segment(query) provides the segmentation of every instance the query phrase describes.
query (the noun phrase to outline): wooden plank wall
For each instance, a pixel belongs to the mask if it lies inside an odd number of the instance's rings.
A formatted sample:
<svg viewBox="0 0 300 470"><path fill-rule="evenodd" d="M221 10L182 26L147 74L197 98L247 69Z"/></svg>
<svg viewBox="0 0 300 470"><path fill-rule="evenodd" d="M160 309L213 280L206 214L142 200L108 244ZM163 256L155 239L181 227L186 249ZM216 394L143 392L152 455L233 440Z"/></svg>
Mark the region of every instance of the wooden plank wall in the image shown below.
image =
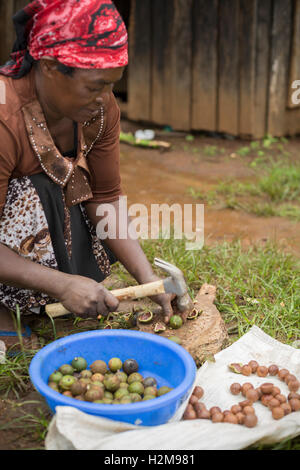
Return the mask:
<svg viewBox="0 0 300 470"><path fill-rule="evenodd" d="M300 105L291 104L291 84L300 78L300 0L131 0L131 10L129 30L129 43L130 64L128 68L128 118L138 121L146 121L161 125L168 125L179 130L202 130L226 133L241 137L260 138L267 134L278 135L294 135L300 132ZM27 4L29 0L0 0L0 64L8 60L15 37L12 21L13 14Z"/></svg>
<svg viewBox="0 0 300 470"><path fill-rule="evenodd" d="M299 71L299 60L300 0L151 0L136 1L132 3L132 19L129 31L130 41L129 87L128 117L135 120L146 121L161 125L168 125L179 130L202 130L220 132L248 138L260 138L268 134L280 136L300 133L300 107L291 107L289 98L291 81Z"/></svg>

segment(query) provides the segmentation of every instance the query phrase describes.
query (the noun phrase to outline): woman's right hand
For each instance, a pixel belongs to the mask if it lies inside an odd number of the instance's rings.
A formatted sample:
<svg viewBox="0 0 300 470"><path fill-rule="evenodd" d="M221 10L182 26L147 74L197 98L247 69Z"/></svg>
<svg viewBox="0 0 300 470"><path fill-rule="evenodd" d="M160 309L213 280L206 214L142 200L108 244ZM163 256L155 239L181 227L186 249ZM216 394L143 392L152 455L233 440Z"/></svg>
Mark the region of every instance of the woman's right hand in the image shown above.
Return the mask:
<svg viewBox="0 0 300 470"><path fill-rule="evenodd" d="M118 299L114 296L100 283L98 283L92 279L76 275L70 275L62 290L58 300L60 301L67 310L83 318L90 316L95 317L99 315L107 316L109 312L114 311L118 308L119 303Z"/></svg>

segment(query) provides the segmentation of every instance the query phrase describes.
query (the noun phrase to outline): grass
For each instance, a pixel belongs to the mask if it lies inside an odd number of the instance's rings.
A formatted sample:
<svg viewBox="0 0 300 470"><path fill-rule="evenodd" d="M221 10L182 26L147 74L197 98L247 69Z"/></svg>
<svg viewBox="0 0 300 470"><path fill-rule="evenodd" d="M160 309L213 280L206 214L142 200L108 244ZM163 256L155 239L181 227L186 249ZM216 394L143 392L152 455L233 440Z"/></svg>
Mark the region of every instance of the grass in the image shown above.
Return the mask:
<svg viewBox="0 0 300 470"><path fill-rule="evenodd" d="M287 144L289 144L289 140L283 137L281 138L277 138L267 134L263 139L250 142L237 148L232 149L228 152L221 142L220 140L221 145L215 144L199 143L201 144L195 148L195 136L191 135L187 135L185 139L186 143L183 145L183 149L187 152L199 155L200 160L203 156L210 157L229 157L234 158L238 157L244 160L246 164L253 168L269 163L271 159L278 160L287 160L291 155L287 148Z"/></svg>
<svg viewBox="0 0 300 470"><path fill-rule="evenodd" d="M32 442L33 438L37 445L33 448L27 448L26 450L44 450L44 441L48 430L49 422L49 413L45 413L40 406L40 402L35 400L30 400L18 402L14 402L7 400L7 405L10 405L14 414L18 416L11 419L9 423L1 424L0 427L0 431L6 431L4 432L20 430L24 432L18 433L18 440L22 439L29 440ZM34 414L28 410L28 405L35 410Z"/></svg>
<svg viewBox="0 0 300 470"><path fill-rule="evenodd" d="M264 173L254 182L221 181L216 188L205 193L189 187L188 192L194 199L206 200L209 205L219 204L224 208L228 208L236 210L240 210L260 216L268 217L275 216L286 217L295 221L300 221L300 165L289 165L274 161L264 169Z"/></svg>
<svg viewBox="0 0 300 470"><path fill-rule="evenodd" d="M23 393L27 391L28 387L29 380L28 371L28 366L30 361L33 356L33 352L32 354L27 353L27 355L19 354L13 358L7 357L5 362L2 364L0 364L0 391L1 397L5 398L9 396L11 391L17 399L20 399Z"/></svg>
<svg viewBox="0 0 300 470"><path fill-rule="evenodd" d="M236 328L236 336L232 337L233 341L245 333L255 324L262 328L268 334L282 342L289 344L299 338L300 291L298 287L300 283L300 262L295 260L291 255L282 252L275 244L269 243L264 246L254 246L244 251L240 242L218 244L211 247L206 246L200 251L185 250L185 240L142 240L143 249L150 261L158 257L177 265L183 272L189 288L191 297L195 295L203 283L210 283L216 285L218 294L216 304L226 324ZM131 277L119 263L113 267L113 274L120 277L127 286L133 282ZM157 270L157 275L162 275L161 271Z"/></svg>

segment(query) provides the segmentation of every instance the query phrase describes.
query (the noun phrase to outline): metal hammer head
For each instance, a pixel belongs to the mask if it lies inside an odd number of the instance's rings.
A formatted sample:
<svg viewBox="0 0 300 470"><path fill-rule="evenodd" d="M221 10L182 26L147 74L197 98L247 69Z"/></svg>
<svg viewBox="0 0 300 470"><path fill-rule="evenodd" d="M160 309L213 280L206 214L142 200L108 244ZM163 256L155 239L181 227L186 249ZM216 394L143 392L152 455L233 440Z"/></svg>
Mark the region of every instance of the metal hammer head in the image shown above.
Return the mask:
<svg viewBox="0 0 300 470"><path fill-rule="evenodd" d="M175 293L177 296L177 307L181 312L185 312L194 308L194 305L188 293L186 283L182 271L174 265L158 258L154 258L154 264L168 273L171 277L164 280L165 291L169 293Z"/></svg>

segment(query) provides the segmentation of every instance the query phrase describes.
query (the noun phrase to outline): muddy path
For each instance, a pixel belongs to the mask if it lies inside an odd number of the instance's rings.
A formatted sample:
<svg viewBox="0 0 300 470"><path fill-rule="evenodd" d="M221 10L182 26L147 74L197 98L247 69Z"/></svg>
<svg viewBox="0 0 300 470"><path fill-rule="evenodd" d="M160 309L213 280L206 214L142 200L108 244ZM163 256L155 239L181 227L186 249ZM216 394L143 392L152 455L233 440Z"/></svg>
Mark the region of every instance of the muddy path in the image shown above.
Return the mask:
<svg viewBox="0 0 300 470"><path fill-rule="evenodd" d="M237 154L238 149L249 144L249 142L206 137L195 137L192 143L188 143L185 138L164 138L172 144L172 150L163 152L157 150L134 147L121 143L121 171L123 192L128 196L128 205L138 203L146 204L148 210L149 218L151 218L151 204L194 204L198 201L189 193L189 188L204 192L211 190L217 183L228 180L241 181L255 180L259 175L259 168L252 168L249 164L254 158L241 156ZM212 207L204 201L204 236L206 245L218 242L240 239L245 246L253 244L265 243L269 240L276 241L279 245L295 254L300 255L300 224L283 217L260 217L241 211ZM300 164L300 138L290 139L285 146L296 163ZM134 131L137 127L126 121L122 121L122 128L124 132ZM214 155L207 155L208 151Z"/></svg>

